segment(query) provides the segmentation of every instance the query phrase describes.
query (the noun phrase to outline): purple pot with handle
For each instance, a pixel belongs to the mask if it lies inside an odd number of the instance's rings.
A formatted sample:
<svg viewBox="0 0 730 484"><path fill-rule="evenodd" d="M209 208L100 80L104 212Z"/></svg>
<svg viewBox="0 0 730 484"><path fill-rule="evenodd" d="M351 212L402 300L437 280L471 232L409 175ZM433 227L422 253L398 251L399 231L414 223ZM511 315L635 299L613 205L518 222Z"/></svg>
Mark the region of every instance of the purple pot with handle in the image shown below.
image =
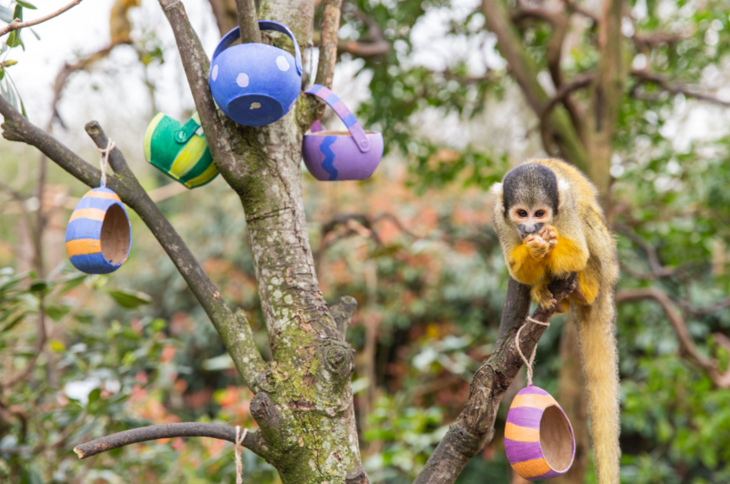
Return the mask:
<svg viewBox="0 0 730 484"><path fill-rule="evenodd" d="M382 159L384 143L381 133L370 131L365 132L354 116L339 97L326 87L315 84L304 93L316 96L325 101L342 120L349 131L322 131L320 122L315 122L311 128L312 133L304 136L303 147L303 158L308 170L317 180L326 181L367 180L374 172Z"/></svg>

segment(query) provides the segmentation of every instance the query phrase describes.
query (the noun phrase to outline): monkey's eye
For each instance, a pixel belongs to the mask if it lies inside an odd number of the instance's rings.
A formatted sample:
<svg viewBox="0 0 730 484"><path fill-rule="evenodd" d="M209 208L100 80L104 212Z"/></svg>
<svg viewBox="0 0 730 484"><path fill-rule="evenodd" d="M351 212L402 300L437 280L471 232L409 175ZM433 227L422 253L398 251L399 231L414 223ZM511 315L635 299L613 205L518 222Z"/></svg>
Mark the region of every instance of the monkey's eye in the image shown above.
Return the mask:
<svg viewBox="0 0 730 484"><path fill-rule="evenodd" d="M519 210L517 213L518 216L522 218L524 218L528 216L528 213L524 210Z"/></svg>
<svg viewBox="0 0 730 484"><path fill-rule="evenodd" d="M539 210L535 212L535 216L539 218L543 218L541 217L545 216L545 211L541 210Z"/></svg>

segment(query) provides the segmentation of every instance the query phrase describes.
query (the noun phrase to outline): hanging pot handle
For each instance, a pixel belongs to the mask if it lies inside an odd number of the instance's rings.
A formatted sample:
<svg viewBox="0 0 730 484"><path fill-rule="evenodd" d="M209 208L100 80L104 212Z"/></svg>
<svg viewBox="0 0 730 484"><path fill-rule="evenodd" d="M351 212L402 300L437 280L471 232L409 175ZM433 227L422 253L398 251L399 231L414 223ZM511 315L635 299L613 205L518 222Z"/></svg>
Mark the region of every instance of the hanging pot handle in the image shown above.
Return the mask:
<svg viewBox="0 0 730 484"><path fill-rule="evenodd" d="M349 110L341 99L329 89L319 84L315 84L305 91L305 93L318 97L330 106L343 122L349 131L360 151L364 153L370 151L371 145L367 135L357 120L354 114ZM317 126L318 120L312 127L313 132L321 131L321 124Z"/></svg>
<svg viewBox="0 0 730 484"><path fill-rule="evenodd" d="M284 25L275 21L263 20L258 21L260 30L273 31L277 31L285 34L293 40L295 52L295 63L296 71L300 77L302 74L302 60L299 45L293 33ZM215 50L211 61L214 61L217 56L226 49L234 42L240 38L240 32L239 27L235 27L222 38Z"/></svg>

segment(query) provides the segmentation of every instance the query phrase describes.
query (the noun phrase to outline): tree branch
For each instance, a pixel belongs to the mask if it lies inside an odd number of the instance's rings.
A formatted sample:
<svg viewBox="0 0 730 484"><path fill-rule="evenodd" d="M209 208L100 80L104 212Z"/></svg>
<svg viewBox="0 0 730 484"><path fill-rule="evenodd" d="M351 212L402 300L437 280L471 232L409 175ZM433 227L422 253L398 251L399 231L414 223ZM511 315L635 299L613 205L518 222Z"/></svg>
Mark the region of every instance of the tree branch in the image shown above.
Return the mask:
<svg viewBox="0 0 730 484"><path fill-rule="evenodd" d="M232 177L240 179L247 170L245 165L237 163L231 148L229 132L220 118L208 84L209 60L197 35L190 24L182 2L174 2L174 0L158 0L172 28L185 73L188 81L208 144L216 165L227 180Z"/></svg>
<svg viewBox="0 0 730 484"><path fill-rule="evenodd" d="M7 25L0 29L0 38L10 32L39 24L47 21L62 14L68 10L79 4L83 0L73 0L72 2L50 14L40 18L23 22L18 19L15 19Z"/></svg>
<svg viewBox="0 0 730 484"><path fill-rule="evenodd" d="M238 21L240 29L240 33L241 43L261 43L261 34L259 28L256 7L254 0L236 0L236 8Z"/></svg>
<svg viewBox="0 0 730 484"><path fill-rule="evenodd" d="M620 291L616 293L616 303L628 302L646 299L650 299L659 303L669 320L678 338L680 346L680 355L686 357L693 363L705 372L717 388L730 388L730 370L722 373L716 360L707 358L700 354L687 328L684 317L675 308L668 295L660 289L656 288L637 289Z"/></svg>
<svg viewBox="0 0 730 484"><path fill-rule="evenodd" d="M120 150L116 148L110 153L109 162L116 174L107 177L108 187L118 194L124 203L137 212L171 259L210 318L246 384L254 391L258 391L257 376L265 368L265 364L253 340L250 328L242 314L236 315L224 302L218 289L209 278L183 240L141 186L129 168ZM10 141L20 141L35 147L69 173L90 187L99 186L100 172L51 136L31 123L13 108L8 101L0 97L0 112L4 117L3 136ZM97 122L91 122L86 125L87 132L98 148L107 148L108 139Z"/></svg>
<svg viewBox="0 0 730 484"><path fill-rule="evenodd" d="M482 8L489 30L497 36L500 52L509 64L511 73L520 87L529 105L537 115L541 114L544 105L548 102L548 96L540 85L537 79L538 68L523 45L517 32L511 23L509 16L502 0L482 0ZM582 170L587 172L589 165L587 153L577 131L564 111L554 110L550 117L551 130L556 136L556 141L561 150L563 156Z"/></svg>
<svg viewBox="0 0 730 484"><path fill-rule="evenodd" d="M693 98L728 107L730 107L730 100L726 101L713 96L693 91L687 86L679 84L672 84L670 80L664 77L654 73L646 69L641 70L632 70L631 75L639 80L632 90L633 97L639 97L637 93L638 88L641 84L649 82L655 83L658 87L674 95L681 94ZM654 98L646 96L641 98L651 101L657 100Z"/></svg>
<svg viewBox="0 0 730 484"><path fill-rule="evenodd" d="M520 284L510 279L509 286L495 351L474 375L468 400L464 409L449 430L427 462L413 484L452 484L472 457L491 441L494 435L494 423L501 399L523 365L522 359L517 352L514 339L518 329L523 325L528 325L521 334L519 344L524 354L530 354L545 330L545 326L530 323L526 321L530 303L529 287ZM560 301L576 288L576 275L572 274L568 279L553 281L549 287L556 302ZM548 322L554 312L538 307L531 317L540 322Z"/></svg>
<svg viewBox="0 0 730 484"><path fill-rule="evenodd" d="M337 60L338 42L337 36L339 28L342 4L342 0L323 0L323 14L319 50L319 57L315 82L331 89ZM324 102L313 96L303 96L302 103L298 114L300 129L306 131L311 125L323 115L326 106Z"/></svg>
<svg viewBox="0 0 730 484"><path fill-rule="evenodd" d="M192 422L142 427L120 432L78 445L73 449L80 459L91 457L107 451L132 444L161 439L179 437L209 437L236 443L236 428L227 425ZM265 440L259 431L247 432L242 445L260 456L265 457L269 455Z"/></svg>
<svg viewBox="0 0 730 484"><path fill-rule="evenodd" d="M342 0L323 0L323 14L318 66L315 82L331 89L337 59L338 37L342 4Z"/></svg>
<svg viewBox="0 0 730 484"><path fill-rule="evenodd" d="M337 45L337 49L338 53L348 53L358 57L364 58L373 57L387 53L390 49L390 44L383 39L371 42L364 42L352 40L338 40ZM320 46L321 33L317 31L313 33L313 42L314 46Z"/></svg>

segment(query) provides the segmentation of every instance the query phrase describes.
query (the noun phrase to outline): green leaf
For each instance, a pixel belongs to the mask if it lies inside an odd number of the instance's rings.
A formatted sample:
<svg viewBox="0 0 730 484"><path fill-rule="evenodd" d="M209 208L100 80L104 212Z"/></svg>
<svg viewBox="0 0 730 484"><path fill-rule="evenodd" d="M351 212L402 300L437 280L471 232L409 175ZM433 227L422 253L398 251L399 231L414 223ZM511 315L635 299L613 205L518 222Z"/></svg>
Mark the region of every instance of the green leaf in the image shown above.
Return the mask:
<svg viewBox="0 0 730 484"><path fill-rule="evenodd" d="M127 309L135 308L141 305L150 303L153 299L150 296L144 293L135 291L115 290L106 290L107 293L121 306Z"/></svg>
<svg viewBox="0 0 730 484"><path fill-rule="evenodd" d="M94 403L99 400L101 394L101 390L100 388L96 388L89 393L88 398L88 404L90 405Z"/></svg>
<svg viewBox="0 0 730 484"><path fill-rule="evenodd" d="M44 280L36 280L31 284L30 289L31 292L38 292L42 291L47 290L49 286L47 282Z"/></svg>
<svg viewBox="0 0 730 484"><path fill-rule="evenodd" d="M10 330L15 326L24 318L25 314L26 313L22 313L14 319L7 323L2 327L0 329L0 333L2 333Z"/></svg>
<svg viewBox="0 0 730 484"><path fill-rule="evenodd" d="M38 8L36 7L30 3L22 0L16 0L16 2L17 4L22 6L23 7L34 10Z"/></svg>

